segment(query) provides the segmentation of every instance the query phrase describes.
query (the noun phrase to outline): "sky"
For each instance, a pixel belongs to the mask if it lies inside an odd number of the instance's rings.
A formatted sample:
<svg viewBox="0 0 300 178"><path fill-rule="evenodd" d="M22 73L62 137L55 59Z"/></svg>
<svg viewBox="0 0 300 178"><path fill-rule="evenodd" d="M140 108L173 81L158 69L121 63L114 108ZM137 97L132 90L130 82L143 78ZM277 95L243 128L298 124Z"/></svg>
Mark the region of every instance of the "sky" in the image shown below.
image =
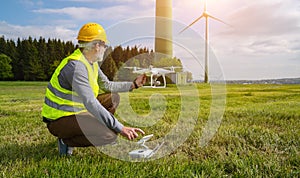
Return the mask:
<svg viewBox="0 0 300 178"><path fill-rule="evenodd" d="M207 9L209 13L230 25L226 25L213 19L209 19L209 44L210 48L209 59L209 76L210 80L223 78L227 80L253 80L300 77L300 0L207 0ZM96 22L100 24L107 30L111 46L134 44L153 48L153 44L155 8L155 0L11 0L2 2L0 8L0 35L8 39L25 39L30 36L36 38L42 37L47 38L53 38L76 42L76 36L81 26L88 22ZM189 29L181 34L178 32L202 15L204 6L204 0L173 0L173 23L174 55L182 60L185 70L192 72L194 79L203 79L204 53L204 31L205 23L204 19L197 22Z"/></svg>

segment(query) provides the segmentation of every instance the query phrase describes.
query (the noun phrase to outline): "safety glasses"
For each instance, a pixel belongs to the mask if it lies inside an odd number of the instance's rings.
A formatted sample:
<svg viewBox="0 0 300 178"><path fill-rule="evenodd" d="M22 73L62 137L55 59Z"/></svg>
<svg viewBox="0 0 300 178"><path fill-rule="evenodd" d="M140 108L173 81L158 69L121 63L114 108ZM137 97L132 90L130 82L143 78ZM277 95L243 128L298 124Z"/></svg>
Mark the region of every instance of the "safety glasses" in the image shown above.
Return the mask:
<svg viewBox="0 0 300 178"><path fill-rule="evenodd" d="M105 49L109 46L107 45L106 45L104 41L98 41L94 44L98 44L100 46L104 47Z"/></svg>

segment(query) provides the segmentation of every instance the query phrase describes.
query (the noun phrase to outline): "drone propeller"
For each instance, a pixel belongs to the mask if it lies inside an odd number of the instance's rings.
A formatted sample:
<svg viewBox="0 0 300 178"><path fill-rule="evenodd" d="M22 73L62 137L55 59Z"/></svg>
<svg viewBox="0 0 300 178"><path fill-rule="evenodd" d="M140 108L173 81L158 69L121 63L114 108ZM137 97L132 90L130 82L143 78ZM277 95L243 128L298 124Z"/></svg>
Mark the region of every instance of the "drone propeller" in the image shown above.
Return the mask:
<svg viewBox="0 0 300 178"><path fill-rule="evenodd" d="M141 69L138 67L125 67L123 68L130 69Z"/></svg>
<svg viewBox="0 0 300 178"><path fill-rule="evenodd" d="M170 69L171 71L175 71L175 69L181 69L183 67L176 66L173 66L169 67L163 67L166 69Z"/></svg>
<svg viewBox="0 0 300 178"><path fill-rule="evenodd" d="M169 69L181 68L183 67L177 66L173 66L169 67L163 67Z"/></svg>
<svg viewBox="0 0 300 178"><path fill-rule="evenodd" d="M142 69L139 67L123 67L126 69L133 69L134 71L137 70Z"/></svg>

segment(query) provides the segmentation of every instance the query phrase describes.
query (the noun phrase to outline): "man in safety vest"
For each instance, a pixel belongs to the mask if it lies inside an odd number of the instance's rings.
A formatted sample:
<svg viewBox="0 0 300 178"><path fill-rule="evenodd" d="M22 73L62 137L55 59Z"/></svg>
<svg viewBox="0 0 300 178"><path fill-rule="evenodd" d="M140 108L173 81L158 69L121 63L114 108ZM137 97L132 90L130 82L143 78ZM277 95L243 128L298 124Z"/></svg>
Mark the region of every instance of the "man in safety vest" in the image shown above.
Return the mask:
<svg viewBox="0 0 300 178"><path fill-rule="evenodd" d="M47 87L46 92L45 100L42 111L43 121L47 123L47 127L51 134L58 137L58 147L60 155L71 155L74 147L100 146L112 143L116 140L118 133L130 140L138 137L138 132L144 134L144 131L138 128L125 127L113 115L119 103L120 98L117 92L126 92L140 87L144 85L146 81L146 75L139 75L133 82L110 82L98 65L98 61L102 61L106 46L107 40L106 33L102 26L96 23L86 23L80 30L77 38L80 47L74 51L71 55L63 59L55 71Z"/></svg>

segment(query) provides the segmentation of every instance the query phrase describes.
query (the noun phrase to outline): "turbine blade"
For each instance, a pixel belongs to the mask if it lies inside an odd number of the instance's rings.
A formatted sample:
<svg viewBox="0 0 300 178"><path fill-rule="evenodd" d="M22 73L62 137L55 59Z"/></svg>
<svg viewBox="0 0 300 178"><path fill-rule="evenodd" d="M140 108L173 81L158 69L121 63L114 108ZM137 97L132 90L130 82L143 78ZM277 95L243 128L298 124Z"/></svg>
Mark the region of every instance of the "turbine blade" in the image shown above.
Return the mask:
<svg viewBox="0 0 300 178"><path fill-rule="evenodd" d="M202 15L193 22L185 28L178 33L180 34L186 30L198 21L204 16Z"/></svg>
<svg viewBox="0 0 300 178"><path fill-rule="evenodd" d="M220 19L208 14L208 18L209 17L215 20L225 24L226 25L230 26L231 27L233 26L225 22Z"/></svg>

